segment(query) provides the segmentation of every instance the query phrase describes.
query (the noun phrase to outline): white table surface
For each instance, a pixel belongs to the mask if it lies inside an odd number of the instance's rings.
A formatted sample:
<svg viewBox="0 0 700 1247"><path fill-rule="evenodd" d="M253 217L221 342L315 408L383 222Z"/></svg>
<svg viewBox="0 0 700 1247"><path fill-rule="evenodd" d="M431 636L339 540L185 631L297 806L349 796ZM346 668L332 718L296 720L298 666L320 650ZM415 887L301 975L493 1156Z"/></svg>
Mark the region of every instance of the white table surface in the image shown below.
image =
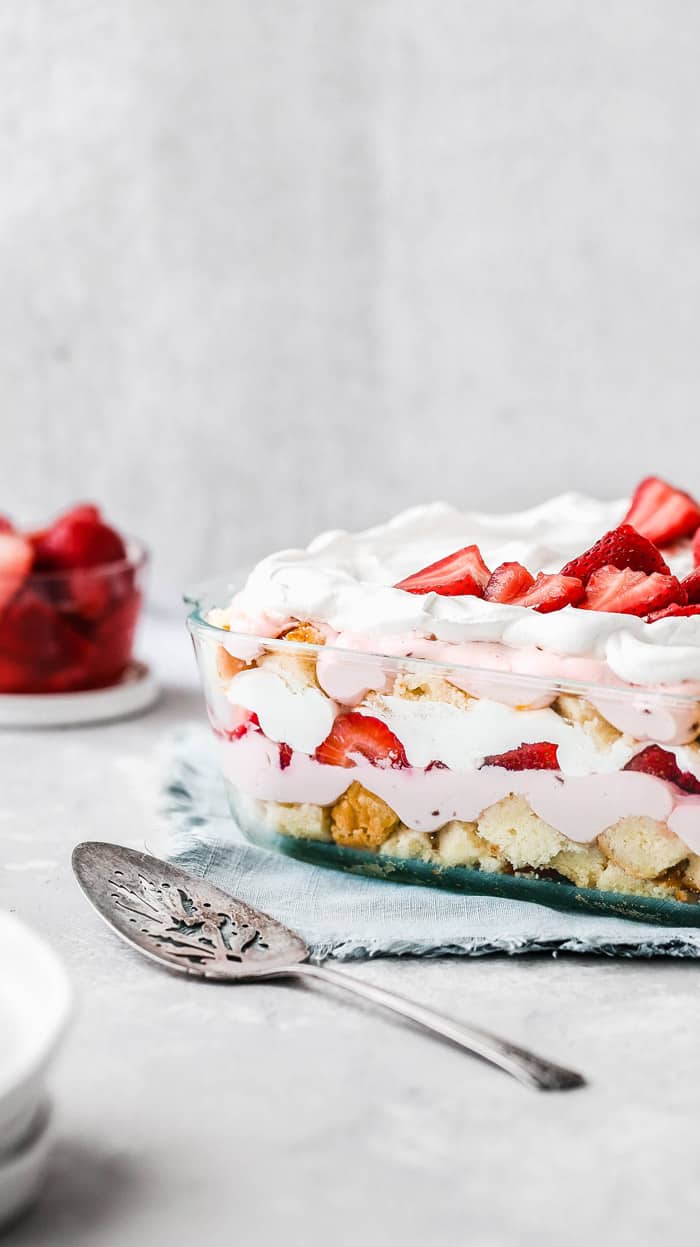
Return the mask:
<svg viewBox="0 0 700 1247"><path fill-rule="evenodd" d="M590 1087L564 1095L532 1093L462 1053L329 989L278 984L226 988L182 981L150 966L115 939L89 910L71 876L69 851L82 838L106 838L140 846L153 821L157 792L157 747L174 723L202 714L185 642L145 640L169 683L160 706L139 720L72 731L4 732L0 739L0 901L54 941L69 967L79 1001L76 1019L54 1077L59 1140L42 1202L8 1238L17 1247L178 1247L182 1244L384 1244L489 1247L553 1244L636 1244L696 1234L698 1213L700 965L669 960L642 962L563 956L363 962L347 969L508 1035L587 1072Z"/></svg>

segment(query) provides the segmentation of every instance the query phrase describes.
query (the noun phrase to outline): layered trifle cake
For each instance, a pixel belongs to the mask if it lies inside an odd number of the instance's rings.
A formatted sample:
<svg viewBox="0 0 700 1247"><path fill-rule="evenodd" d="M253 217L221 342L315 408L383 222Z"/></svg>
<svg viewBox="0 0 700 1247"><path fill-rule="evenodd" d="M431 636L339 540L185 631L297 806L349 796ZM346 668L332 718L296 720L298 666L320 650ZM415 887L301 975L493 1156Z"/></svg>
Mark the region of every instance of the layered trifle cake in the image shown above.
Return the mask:
<svg viewBox="0 0 700 1247"><path fill-rule="evenodd" d="M208 603L191 624L222 767L237 819L254 838L273 832L305 842L324 842L393 862L420 861L443 875L455 867L493 876L526 876L615 893L693 902L700 898L700 507L690 495L656 478L647 478L629 500L606 503L570 493L518 514L485 515L438 504L416 507L365 533L328 532L303 549L286 550L263 559L231 602Z"/></svg>

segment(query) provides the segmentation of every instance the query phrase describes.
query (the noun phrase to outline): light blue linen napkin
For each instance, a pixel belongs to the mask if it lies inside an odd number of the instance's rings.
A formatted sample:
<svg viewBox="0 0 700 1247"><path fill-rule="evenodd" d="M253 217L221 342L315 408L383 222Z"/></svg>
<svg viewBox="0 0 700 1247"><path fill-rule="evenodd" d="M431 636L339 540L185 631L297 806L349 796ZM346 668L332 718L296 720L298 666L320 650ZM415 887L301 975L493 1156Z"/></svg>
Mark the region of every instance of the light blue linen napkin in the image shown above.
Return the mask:
<svg viewBox="0 0 700 1247"><path fill-rule="evenodd" d="M308 864L249 845L231 818L214 753L211 734L205 725L193 724L180 728L167 744L162 809L165 836L162 852L191 873L207 879L300 932L317 960L328 956L343 959L388 955L423 955L547 952L562 951L641 957L660 955L700 957L700 931L641 923L613 917L562 913L539 905L488 896L467 896L434 888L374 880Z"/></svg>

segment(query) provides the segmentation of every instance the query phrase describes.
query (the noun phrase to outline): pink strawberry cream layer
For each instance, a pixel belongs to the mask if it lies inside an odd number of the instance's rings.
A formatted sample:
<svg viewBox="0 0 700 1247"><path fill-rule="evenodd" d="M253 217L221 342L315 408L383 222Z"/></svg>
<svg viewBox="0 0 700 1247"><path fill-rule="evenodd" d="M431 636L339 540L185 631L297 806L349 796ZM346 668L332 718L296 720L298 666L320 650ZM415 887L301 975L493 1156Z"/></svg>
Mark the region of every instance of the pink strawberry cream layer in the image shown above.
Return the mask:
<svg viewBox="0 0 700 1247"><path fill-rule="evenodd" d="M279 747L258 732L249 732L237 741L219 740L220 760L225 778L236 788L252 798L287 803L334 804L354 780L387 803L411 830L433 832L454 819L476 822L483 810L512 793L523 796L538 816L573 842L588 843L623 817L645 815L666 824L693 852L700 853L700 797L685 795L673 785L655 777L633 771L570 777L554 771L511 771L497 766L464 772L437 768L430 770L381 768L365 764L347 768L323 765L303 753L293 753L286 766L281 767Z"/></svg>

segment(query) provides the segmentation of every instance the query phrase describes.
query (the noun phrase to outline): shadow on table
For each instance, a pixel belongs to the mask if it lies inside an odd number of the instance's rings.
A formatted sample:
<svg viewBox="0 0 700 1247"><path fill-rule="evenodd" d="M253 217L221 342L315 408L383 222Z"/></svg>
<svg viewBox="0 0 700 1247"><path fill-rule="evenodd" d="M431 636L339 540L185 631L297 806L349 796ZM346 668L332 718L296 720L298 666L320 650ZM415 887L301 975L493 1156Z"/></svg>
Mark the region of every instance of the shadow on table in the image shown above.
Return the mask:
<svg viewBox="0 0 700 1247"><path fill-rule="evenodd" d="M98 1147L66 1139L57 1142L38 1202L12 1228L8 1227L6 1241L14 1247L69 1247L96 1242L98 1230L105 1230L119 1218L123 1220L125 1206L132 1210L140 1201L139 1196L145 1193L145 1173L124 1157L100 1151Z"/></svg>

